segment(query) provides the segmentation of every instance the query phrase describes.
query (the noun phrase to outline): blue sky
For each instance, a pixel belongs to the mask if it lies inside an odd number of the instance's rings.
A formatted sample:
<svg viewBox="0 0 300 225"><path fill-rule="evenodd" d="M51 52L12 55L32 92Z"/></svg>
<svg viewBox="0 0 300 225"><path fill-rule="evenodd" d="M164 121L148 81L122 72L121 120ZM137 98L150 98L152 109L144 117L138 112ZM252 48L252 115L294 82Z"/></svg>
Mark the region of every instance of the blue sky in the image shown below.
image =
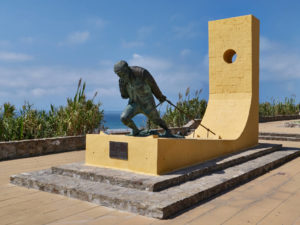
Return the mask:
<svg viewBox="0 0 300 225"><path fill-rule="evenodd" d="M128 101L121 99L118 88L118 78L113 72L113 64L121 59L128 61L130 65L138 65L147 68L153 75L164 94L175 103L179 92L184 92L188 86L192 91L203 89L202 97L208 99L208 21L250 14L256 16L260 21L261 26L260 67L260 102L272 99L282 100L286 97L296 96L296 101L300 102L300 32L300 1L271 1L264 0L240 1L160 0L118 0L97 1L55 0L24 1L2 0L0 3L0 105L8 101L20 107L27 100L39 109L48 109L51 103L57 106L66 104L66 97L73 97L80 76L87 84L87 93L91 98L95 91L99 92L98 98L103 104L104 110L122 110Z"/></svg>

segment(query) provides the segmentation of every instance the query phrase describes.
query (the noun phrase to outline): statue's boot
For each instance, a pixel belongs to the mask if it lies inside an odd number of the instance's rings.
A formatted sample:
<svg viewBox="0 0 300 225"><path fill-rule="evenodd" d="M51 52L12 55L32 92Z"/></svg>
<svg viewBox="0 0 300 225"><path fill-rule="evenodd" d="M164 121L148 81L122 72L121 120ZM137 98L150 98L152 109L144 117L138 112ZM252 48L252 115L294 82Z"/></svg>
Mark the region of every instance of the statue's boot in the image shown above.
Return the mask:
<svg viewBox="0 0 300 225"><path fill-rule="evenodd" d="M140 131L135 124L132 119L128 119L125 121L123 120L122 122L127 126L132 129L132 131L130 135L135 136L139 136L137 135L141 132Z"/></svg>
<svg viewBox="0 0 300 225"><path fill-rule="evenodd" d="M158 125L161 127L165 130L165 134L163 135L168 136L172 136L172 134L170 130L166 124L164 120L161 119Z"/></svg>
<svg viewBox="0 0 300 225"><path fill-rule="evenodd" d="M138 136L140 132L140 130L136 129L138 130L132 129L131 134L130 135L134 136Z"/></svg>

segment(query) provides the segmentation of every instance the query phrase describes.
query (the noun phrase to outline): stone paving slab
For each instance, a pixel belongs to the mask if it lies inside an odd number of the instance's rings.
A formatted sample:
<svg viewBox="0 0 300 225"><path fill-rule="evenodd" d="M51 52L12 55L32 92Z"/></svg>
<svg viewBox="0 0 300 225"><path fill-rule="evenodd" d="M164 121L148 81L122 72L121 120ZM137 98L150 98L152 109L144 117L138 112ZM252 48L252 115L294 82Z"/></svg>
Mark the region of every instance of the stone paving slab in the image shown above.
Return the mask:
<svg viewBox="0 0 300 225"><path fill-rule="evenodd" d="M292 127L286 127L284 124L287 122L285 121L275 121L277 122L260 123L259 126L259 132L278 133L285 134L300 134L300 127L296 127L290 128ZM289 122L295 122L300 120L298 119L299 120L293 120Z"/></svg>
<svg viewBox="0 0 300 225"><path fill-rule="evenodd" d="M289 137L300 138L300 134L294 133L283 133L267 132L260 132L259 135L264 136L276 136Z"/></svg>
<svg viewBox="0 0 300 225"><path fill-rule="evenodd" d="M274 136L259 136L259 139L262 140L267 140L282 141L287 141L296 142L300 142L300 138L290 137Z"/></svg>
<svg viewBox="0 0 300 225"><path fill-rule="evenodd" d="M300 155L299 149L282 149L235 166L230 167L210 174L158 192L145 191L98 182L67 176L53 174L51 169L16 175L11 176L11 183L27 187L64 195L102 205L161 219L169 217L203 200L205 200L250 180L270 170L275 168L292 159Z"/></svg>
<svg viewBox="0 0 300 225"><path fill-rule="evenodd" d="M87 166L82 163L75 163L59 166L52 167L52 173L67 176L94 181L108 183L114 185L148 191L160 191L165 189L208 174L213 172L233 166L275 151L281 148L282 146L278 144L259 144L258 146L236 153L231 154L193 166L176 171L165 175L157 176L133 173L131 172L107 168L104 168L92 166Z"/></svg>
<svg viewBox="0 0 300 225"><path fill-rule="evenodd" d="M270 140L285 141L300 142L300 134L284 133L278 133L264 132L260 132L259 135L259 139L262 140Z"/></svg>

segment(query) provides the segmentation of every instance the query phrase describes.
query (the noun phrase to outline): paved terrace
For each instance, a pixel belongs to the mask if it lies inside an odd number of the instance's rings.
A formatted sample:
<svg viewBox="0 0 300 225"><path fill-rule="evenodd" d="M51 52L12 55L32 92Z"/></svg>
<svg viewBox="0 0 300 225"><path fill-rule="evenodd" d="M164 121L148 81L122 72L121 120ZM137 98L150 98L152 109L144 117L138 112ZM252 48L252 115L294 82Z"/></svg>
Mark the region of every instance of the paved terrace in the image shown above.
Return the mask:
<svg viewBox="0 0 300 225"><path fill-rule="evenodd" d="M279 121L272 122L260 123L259 128L259 132L283 133L287 133L289 134L293 133L294 134L300 134L300 127L296 127L292 128L283 126L285 125L283 124L287 122L300 121L299 119L297 120Z"/></svg>
<svg viewBox="0 0 300 225"><path fill-rule="evenodd" d="M9 184L9 179L10 175L28 171L38 170L48 168L54 165L59 165L67 163L82 161L84 160L84 151L71 152L37 157L5 161L0 162L0 224L27 224L31 225L38 224L101 224L105 225L114 224L127 225L142 224L203 224L207 225L216 224L232 224L236 225L245 224L285 224L300 224L300 157L250 182L200 205L190 209L186 212L168 220L159 220L119 211L100 206L94 204L36 190L19 187ZM260 131L269 132L280 132L300 133L300 129L280 127L284 122L273 122L260 124ZM275 143L283 143L284 146L300 148L300 142L272 142Z"/></svg>

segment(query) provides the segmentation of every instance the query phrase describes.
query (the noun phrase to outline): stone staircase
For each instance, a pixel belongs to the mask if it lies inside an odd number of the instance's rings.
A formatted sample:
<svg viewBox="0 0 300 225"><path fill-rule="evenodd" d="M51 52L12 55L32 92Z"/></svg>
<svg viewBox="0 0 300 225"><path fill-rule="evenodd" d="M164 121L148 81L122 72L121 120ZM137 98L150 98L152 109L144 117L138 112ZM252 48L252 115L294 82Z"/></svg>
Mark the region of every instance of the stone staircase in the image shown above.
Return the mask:
<svg viewBox="0 0 300 225"><path fill-rule="evenodd" d="M300 142L300 134L296 134L280 133L276 133L260 132L259 135L259 139L264 140L274 140L285 141L289 141Z"/></svg>
<svg viewBox="0 0 300 225"><path fill-rule="evenodd" d="M161 176L155 176L135 173L105 168L87 166L82 163L76 163L59 166L44 170L10 176L11 183L29 188L33 188L44 191L55 193L109 207L127 211L155 218L164 219L175 215L192 206L229 190L269 171L299 156L300 150L298 149L284 148L280 145L268 144L260 144L254 148L248 149L235 154L231 154L190 167L186 168Z"/></svg>

